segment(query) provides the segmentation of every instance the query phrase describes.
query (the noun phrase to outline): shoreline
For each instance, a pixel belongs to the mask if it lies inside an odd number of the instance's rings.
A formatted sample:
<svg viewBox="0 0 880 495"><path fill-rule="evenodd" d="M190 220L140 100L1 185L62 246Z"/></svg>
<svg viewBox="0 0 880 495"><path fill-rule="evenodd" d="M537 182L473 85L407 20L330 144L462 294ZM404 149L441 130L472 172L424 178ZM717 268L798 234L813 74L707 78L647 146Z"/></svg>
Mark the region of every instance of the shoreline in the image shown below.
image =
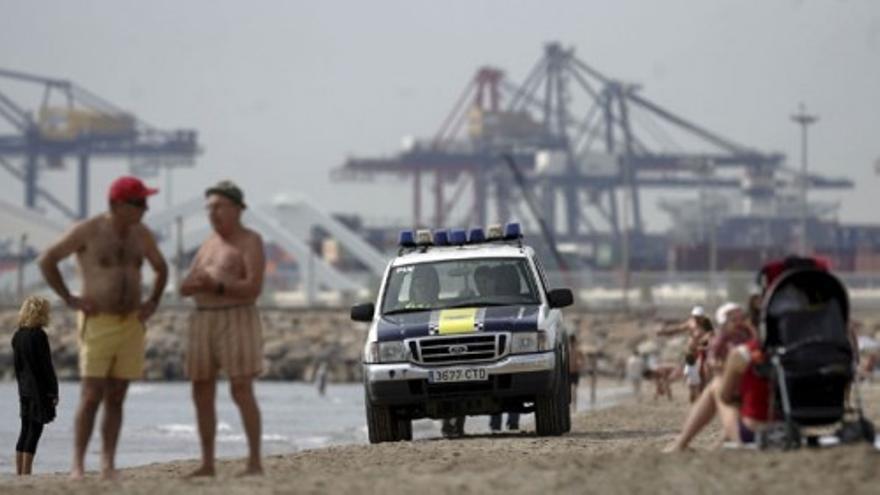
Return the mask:
<svg viewBox="0 0 880 495"><path fill-rule="evenodd" d="M255 478L234 478L243 465L243 459L218 460L218 478L187 480L180 478L197 466L194 459L123 469L121 482L100 482L92 472L82 483L69 483L64 473L36 475L27 479L4 477L3 484L18 493L73 494L112 493L200 493L218 489L234 494L303 493L471 493L649 493L653 494L771 492L808 490L812 493L875 493L880 479L880 453L864 443L823 449L801 449L789 452L717 449L721 432L716 422L693 443L694 451L678 454L659 453L678 432L687 409L683 387L675 386L675 401L630 398L612 407L581 413L574 417L572 433L559 437L537 437L528 432L496 434L470 434L461 439L448 440L433 438L387 444L335 446L265 457L266 476ZM880 425L880 383L863 387L867 416Z"/></svg>
<svg viewBox="0 0 880 495"><path fill-rule="evenodd" d="M269 388L257 387L258 396L271 401L261 403L263 411L263 454L268 455L287 455L332 446L363 445L368 443L363 405L361 384L336 384L329 387L326 396L319 396L311 383L281 384L267 382ZM131 389L132 401L127 408L125 427L117 454L117 465L124 469L137 468L157 463L193 461L199 457L197 429L190 407L185 407L171 418L165 410L156 411L149 420L139 413L145 405L144 400L187 400L188 387L175 384L145 383ZM37 458L36 473L43 475L63 474L69 467L69 452L72 441L72 412L68 407L66 416L71 420L50 424L44 435ZM240 423L224 385L219 385L218 414L221 420L218 424L217 459L235 459L247 451ZM596 405L589 405L589 387L583 386L579 391L579 410L588 413L614 406L631 395L631 390L614 382L599 382ZM427 419L413 421L414 439L419 440L439 439L442 435L439 421ZM466 431L472 435L489 435L488 416L473 416L468 418ZM88 468L96 468L99 448L99 432L94 432L91 441ZM0 429L0 437L4 444L14 444L18 431L16 422L15 428ZM331 424L309 413L315 406L324 407L319 414L333 414L337 417ZM7 457L0 457L0 474L13 468ZM313 405L292 409L284 403L308 401ZM533 415L525 414L520 421L524 427L533 421ZM288 400L272 399L293 393ZM280 405L287 413L275 412ZM4 416L16 414L9 408Z"/></svg>

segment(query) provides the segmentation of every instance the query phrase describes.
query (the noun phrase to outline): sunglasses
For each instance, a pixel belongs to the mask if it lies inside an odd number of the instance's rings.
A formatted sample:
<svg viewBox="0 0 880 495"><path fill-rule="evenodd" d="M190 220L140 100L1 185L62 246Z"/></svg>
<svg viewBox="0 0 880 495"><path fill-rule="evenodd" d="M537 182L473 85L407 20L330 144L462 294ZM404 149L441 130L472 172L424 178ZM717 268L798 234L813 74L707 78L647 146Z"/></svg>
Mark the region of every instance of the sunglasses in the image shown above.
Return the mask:
<svg viewBox="0 0 880 495"><path fill-rule="evenodd" d="M147 207L147 200L144 198L139 198L135 199L130 199L125 201L126 204L133 206L137 208L144 209Z"/></svg>

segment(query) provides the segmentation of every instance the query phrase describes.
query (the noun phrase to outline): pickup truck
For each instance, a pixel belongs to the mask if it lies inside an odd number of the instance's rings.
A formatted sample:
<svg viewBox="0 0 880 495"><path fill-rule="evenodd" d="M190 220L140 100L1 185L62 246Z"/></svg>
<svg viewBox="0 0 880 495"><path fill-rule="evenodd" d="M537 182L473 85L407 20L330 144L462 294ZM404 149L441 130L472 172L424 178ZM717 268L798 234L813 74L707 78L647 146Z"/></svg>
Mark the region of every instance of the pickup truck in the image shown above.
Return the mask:
<svg viewBox="0 0 880 495"><path fill-rule="evenodd" d="M570 429L568 366L568 342L561 309L574 302L570 289L549 289L543 269L532 248L524 244L518 223L487 229L402 232L399 255L388 263L376 302L351 307L351 320L370 323L363 354L366 417L370 443L412 440L412 420L422 418L442 419L507 412L535 413L535 431L540 436L561 435Z"/></svg>

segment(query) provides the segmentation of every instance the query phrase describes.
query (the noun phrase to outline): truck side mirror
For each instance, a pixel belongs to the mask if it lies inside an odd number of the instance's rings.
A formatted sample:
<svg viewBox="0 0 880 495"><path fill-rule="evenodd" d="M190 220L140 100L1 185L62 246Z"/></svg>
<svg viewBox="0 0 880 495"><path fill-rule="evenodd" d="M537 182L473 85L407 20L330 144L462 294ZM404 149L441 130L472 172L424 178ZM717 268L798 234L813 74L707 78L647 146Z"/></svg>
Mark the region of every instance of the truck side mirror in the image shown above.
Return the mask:
<svg viewBox="0 0 880 495"><path fill-rule="evenodd" d="M561 308L569 306L573 304L573 294L571 290L566 288L554 289L547 294L550 308Z"/></svg>
<svg viewBox="0 0 880 495"><path fill-rule="evenodd" d="M350 319L354 321L365 322L371 322L373 318L375 311L375 305L372 303L364 303L352 307L350 313Z"/></svg>

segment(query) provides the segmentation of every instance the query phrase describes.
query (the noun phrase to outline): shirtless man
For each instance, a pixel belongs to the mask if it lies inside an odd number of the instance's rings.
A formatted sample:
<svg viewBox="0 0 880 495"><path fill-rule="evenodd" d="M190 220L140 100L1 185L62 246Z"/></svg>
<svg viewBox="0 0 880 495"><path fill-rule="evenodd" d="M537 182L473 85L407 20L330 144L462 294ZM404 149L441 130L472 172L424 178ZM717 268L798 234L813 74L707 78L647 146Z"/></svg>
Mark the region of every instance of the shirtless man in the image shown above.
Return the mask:
<svg viewBox="0 0 880 495"><path fill-rule="evenodd" d="M116 476L114 460L122 419L123 405L129 381L143 376L145 321L156 311L167 280L167 266L152 234L141 222L147 208L147 198L159 191L147 187L136 177L122 177L113 182L109 190L109 211L76 224L61 239L42 254L39 265L46 282L70 308L78 311L79 366L82 380L80 401L75 417L74 450L71 478L80 480L84 475L84 458L98 408L103 402L104 408L101 428L102 438L102 476L110 480ZM58 262L75 253L82 280L81 295L73 295L67 287L58 268ZM145 258L156 274L152 293L145 302L141 296L141 268Z"/></svg>
<svg viewBox="0 0 880 495"><path fill-rule="evenodd" d="M261 428L260 411L253 392L253 381L262 372L262 332L260 318L254 303L261 292L265 267L263 243L259 234L241 225L241 215L245 207L243 191L230 181L223 181L206 191L206 208L214 232L198 250L189 273L180 286L181 295L194 298L197 307L191 318L186 367L191 381L202 451L202 465L189 476L215 476L215 451L216 417L215 400L217 373L219 369L224 369L230 381L231 395L240 412L249 447L249 458L243 475L262 475L260 452Z"/></svg>

